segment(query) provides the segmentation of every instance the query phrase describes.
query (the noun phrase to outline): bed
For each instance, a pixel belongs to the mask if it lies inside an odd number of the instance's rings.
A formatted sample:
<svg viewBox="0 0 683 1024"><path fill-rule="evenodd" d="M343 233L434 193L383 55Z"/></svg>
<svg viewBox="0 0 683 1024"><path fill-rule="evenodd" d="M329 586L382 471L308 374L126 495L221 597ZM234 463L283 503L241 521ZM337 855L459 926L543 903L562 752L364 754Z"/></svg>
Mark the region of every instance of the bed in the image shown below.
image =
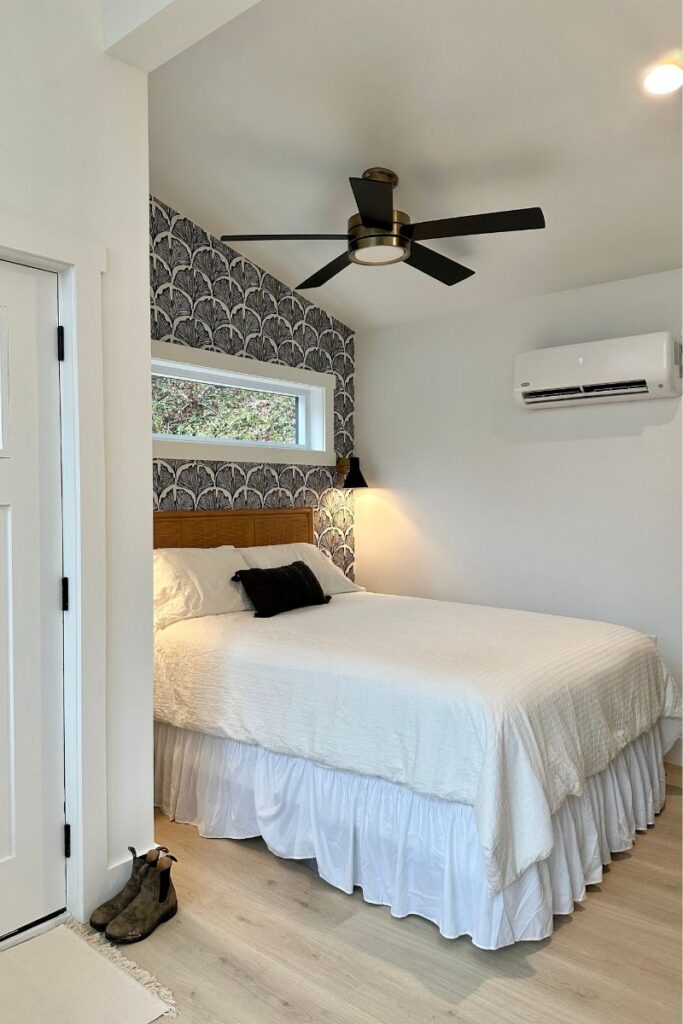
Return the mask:
<svg viewBox="0 0 683 1024"><path fill-rule="evenodd" d="M396 917L417 914L434 922L446 938L468 935L486 950L550 935L555 914L569 914L615 853L630 848L636 833L652 825L665 800L663 756L680 731L680 695L654 644L639 632L606 623L359 591L335 594L330 603L260 620L245 612L188 618L155 631L155 800L174 820L196 824L202 836L239 839L260 835L277 856L312 861L321 877L347 893L360 886L366 901L386 905ZM311 509L155 513L155 548L239 548L313 542Z"/></svg>

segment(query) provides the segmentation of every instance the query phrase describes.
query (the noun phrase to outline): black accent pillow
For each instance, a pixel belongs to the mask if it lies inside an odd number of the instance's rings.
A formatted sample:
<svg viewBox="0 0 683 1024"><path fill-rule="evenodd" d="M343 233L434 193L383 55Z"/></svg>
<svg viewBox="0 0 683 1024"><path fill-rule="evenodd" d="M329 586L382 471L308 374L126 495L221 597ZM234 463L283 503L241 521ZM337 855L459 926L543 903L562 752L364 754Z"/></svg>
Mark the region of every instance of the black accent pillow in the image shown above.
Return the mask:
<svg viewBox="0 0 683 1024"><path fill-rule="evenodd" d="M245 570L237 570L231 581L242 583L245 591L255 608L255 617L270 617L297 608L328 603L331 598L325 595L316 576L303 561L296 561L288 565L274 568L253 568Z"/></svg>

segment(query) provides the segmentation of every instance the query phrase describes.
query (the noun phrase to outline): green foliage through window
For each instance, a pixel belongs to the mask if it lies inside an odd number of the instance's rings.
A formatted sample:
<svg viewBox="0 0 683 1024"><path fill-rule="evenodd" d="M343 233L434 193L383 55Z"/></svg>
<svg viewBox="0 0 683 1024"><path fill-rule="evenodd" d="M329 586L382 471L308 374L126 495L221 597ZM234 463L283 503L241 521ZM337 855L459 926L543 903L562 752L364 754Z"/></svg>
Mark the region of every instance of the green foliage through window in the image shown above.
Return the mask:
<svg viewBox="0 0 683 1024"><path fill-rule="evenodd" d="M199 437L249 442L297 443L297 397L163 376L154 374L152 378L153 434L177 437Z"/></svg>

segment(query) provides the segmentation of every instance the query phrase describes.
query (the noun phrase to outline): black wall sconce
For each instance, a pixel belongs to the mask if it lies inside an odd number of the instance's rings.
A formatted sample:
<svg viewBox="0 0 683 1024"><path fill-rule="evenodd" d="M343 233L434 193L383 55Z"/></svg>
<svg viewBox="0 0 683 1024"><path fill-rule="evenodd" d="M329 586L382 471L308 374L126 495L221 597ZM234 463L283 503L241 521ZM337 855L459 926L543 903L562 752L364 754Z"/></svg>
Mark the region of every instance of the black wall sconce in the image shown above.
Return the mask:
<svg viewBox="0 0 683 1024"><path fill-rule="evenodd" d="M368 486L360 468L359 457L351 456L347 458L343 457L339 457L337 461L337 470L339 477L344 479L341 487L344 489L367 488Z"/></svg>

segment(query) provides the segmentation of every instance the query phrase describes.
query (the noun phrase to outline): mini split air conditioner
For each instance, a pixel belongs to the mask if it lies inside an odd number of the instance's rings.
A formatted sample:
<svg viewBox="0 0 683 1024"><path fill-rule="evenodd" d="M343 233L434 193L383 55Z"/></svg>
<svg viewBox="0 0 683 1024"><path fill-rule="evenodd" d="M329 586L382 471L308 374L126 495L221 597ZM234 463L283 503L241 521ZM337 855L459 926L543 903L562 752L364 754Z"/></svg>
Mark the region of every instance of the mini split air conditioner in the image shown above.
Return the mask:
<svg viewBox="0 0 683 1024"><path fill-rule="evenodd" d="M673 397L681 394L681 340L667 331L637 336L535 350L516 355L514 361L514 399L520 405L529 409L567 406L583 403L587 404Z"/></svg>

